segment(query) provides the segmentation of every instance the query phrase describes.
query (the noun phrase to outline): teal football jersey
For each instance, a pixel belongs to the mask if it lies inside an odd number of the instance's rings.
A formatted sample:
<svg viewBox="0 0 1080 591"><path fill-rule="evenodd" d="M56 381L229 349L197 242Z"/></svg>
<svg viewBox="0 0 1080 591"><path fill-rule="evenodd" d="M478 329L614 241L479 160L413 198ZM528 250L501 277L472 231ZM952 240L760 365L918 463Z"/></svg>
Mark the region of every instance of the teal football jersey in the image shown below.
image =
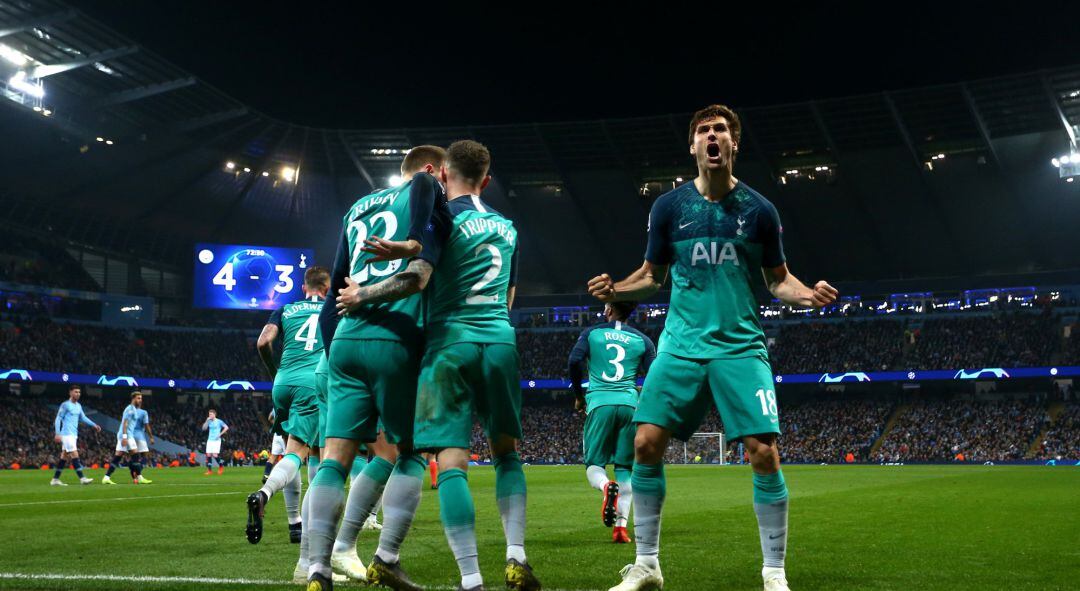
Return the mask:
<svg viewBox="0 0 1080 591"><path fill-rule="evenodd" d="M761 280L761 269L777 267L785 262L782 244L782 227L775 207L757 192L741 182L718 203L703 198L692 180L659 197L651 209L646 260L654 264L670 266L672 289L665 329L660 338L659 351L694 359L736 358L767 354L766 339L758 318L758 305L751 284Z"/></svg>
<svg viewBox="0 0 1080 591"><path fill-rule="evenodd" d="M370 286L387 280L404 270L408 264L407 259L372 263L373 255L363 251L364 241L377 236L392 241L419 240L426 250L433 206L442 189L430 174L418 173L412 179L397 186L376 192L359 199L349 210L343 219L343 233L335 263L333 286L342 285L346 274L361 286ZM334 333L333 339L384 339L419 343L422 337L422 295L414 295L391 302L364 305L342 318Z"/></svg>
<svg viewBox="0 0 1080 591"><path fill-rule="evenodd" d="M318 323L324 300L317 295L310 298L287 304L272 314L269 323L278 325L283 339L283 347L279 366L274 381L274 385L289 385L313 387L314 370L323 352L323 346Z"/></svg>
<svg viewBox="0 0 1080 591"><path fill-rule="evenodd" d="M512 222L473 195L452 199L434 220L437 248L426 249L419 256L433 262L435 269L428 289L427 346L433 349L456 342L516 344L516 336L509 320L508 290L516 284L517 262L517 231Z"/></svg>
<svg viewBox="0 0 1080 591"><path fill-rule="evenodd" d="M580 369L580 364L587 360L589 385L586 395L587 412L591 412L594 408L609 405L624 405L636 407L638 399L637 377L646 373L656 355L656 349L651 339L636 329L620 321L599 324L583 331L571 353L569 361L571 379L580 379L583 373Z"/></svg>

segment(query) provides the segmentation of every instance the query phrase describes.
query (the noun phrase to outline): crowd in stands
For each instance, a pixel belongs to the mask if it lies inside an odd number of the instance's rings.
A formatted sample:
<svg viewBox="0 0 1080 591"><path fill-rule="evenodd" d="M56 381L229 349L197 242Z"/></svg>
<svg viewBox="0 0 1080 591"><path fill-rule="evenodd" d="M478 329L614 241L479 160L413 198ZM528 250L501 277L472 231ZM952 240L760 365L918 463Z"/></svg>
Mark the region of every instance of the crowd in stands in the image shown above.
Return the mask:
<svg viewBox="0 0 1080 591"><path fill-rule="evenodd" d="M933 400L916 402L902 412L882 443L876 459L883 462L932 462L961 461L981 463L1024 459L1033 441L1048 421L1045 405L1029 400L1009 400L989 402L974 402L962 400Z"/></svg>
<svg viewBox="0 0 1080 591"><path fill-rule="evenodd" d="M36 371L199 379L267 379L251 341L245 333L236 331L181 331L108 328L102 326L54 322L43 316L30 321L17 324L0 324L0 358L6 368L18 368Z"/></svg>
<svg viewBox="0 0 1080 591"><path fill-rule="evenodd" d="M914 336L914 347L907 369L1040 366L1050 364L1053 354L1061 345L1060 320L1048 313L1038 314L1008 314L974 317L927 319Z"/></svg>
<svg viewBox="0 0 1080 591"><path fill-rule="evenodd" d="M778 373L805 373L891 370L901 364L903 354L904 330L902 321L887 319L872 321L814 322L783 325L770 350L770 359Z"/></svg>
<svg viewBox="0 0 1080 591"><path fill-rule="evenodd" d="M1067 404L1052 426L1048 429L1038 447L1036 457L1045 460L1057 459L1074 460L1080 460L1080 402Z"/></svg>

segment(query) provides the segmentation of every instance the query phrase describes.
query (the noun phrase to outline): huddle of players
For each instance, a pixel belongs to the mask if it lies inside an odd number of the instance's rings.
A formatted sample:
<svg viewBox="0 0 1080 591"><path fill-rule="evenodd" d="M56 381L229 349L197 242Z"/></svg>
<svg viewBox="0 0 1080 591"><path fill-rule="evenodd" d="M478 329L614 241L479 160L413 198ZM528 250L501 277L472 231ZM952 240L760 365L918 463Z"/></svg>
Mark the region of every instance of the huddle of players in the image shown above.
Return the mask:
<svg viewBox="0 0 1080 591"><path fill-rule="evenodd" d="M524 551L526 485L516 445L521 436L520 411L521 398L515 333L509 321L517 268L517 232L512 223L478 197L489 181L490 152L476 141L459 141L446 150L431 145L412 148L401 165L402 184L360 198L345 214L340 246L331 273L313 267L305 275L306 300L287 305L275 313L260 339L260 352L274 376L274 403L278 427L289 435L285 456L273 468L263 488L248 497L248 540L260 540L265 503L295 477L306 456L312 483L302 502L301 558L293 575L305 576L310 591L332 589L334 570L350 577L397 589L420 589L401 568L399 552L420 501L425 462L421 452L437 453L438 485L444 529L461 571L461 589L472 591L484 588L478 565L474 507L466 479L474 409L485 427L495 460L497 501L507 540L505 583L512 589L540 589ZM365 570L355 551L355 534L382 497L384 520L377 552ZM354 479L345 500L344 482L361 443L369 443L375 456ZM275 367L269 343L281 332L284 344L279 368Z"/></svg>
<svg viewBox="0 0 1080 591"><path fill-rule="evenodd" d="M333 569L343 551L355 556L355 548L334 544L344 503L343 525L361 523L384 490L384 528L366 577L369 582L399 589L418 589L401 568L398 552L419 504L423 462L417 451L438 452L440 515L462 577L460 590L482 589L474 529L474 510L465 475L473 409L489 435L496 472L496 494L507 540L506 584L513 589L540 589L524 556L525 482L515 444L521 435L517 351L507 312L514 296L516 229L478 197L488 180L489 153L477 142L461 141L444 151L427 145L412 149L402 166L404 184L361 198L348 212L329 290L337 297L322 304L320 325L328 385L325 404L307 412L316 416L325 407L325 441L289 423L282 425L303 452L313 442L321 443L321 463L304 503L308 591L331 589ZM570 368L579 401L589 415L583 436L588 481L602 492L602 515L616 542L628 541L625 527L632 504L637 560L621 570L622 581L611 591L637 591L664 587L658 558L661 511L667 493L662 457L672 435L685 440L695 431L712 400L720 412L729 440L741 440L750 455L766 591L788 591L785 568L789 494L779 464L777 400L752 286L759 268L772 295L790 305L821 307L834 301L838 292L822 280L810 289L786 269L780 220L774 205L732 175L742 129L736 113L723 105L713 105L694 113L689 130L689 151L696 161L699 176L657 199L650 211L646 259L639 269L618 283L605 273L588 281L588 292L606 304L607 323L586 330L571 354ZM635 302L655 294L671 273L672 289L666 326L658 347L626 323ZM359 442L374 442L379 431L398 453L377 452L344 499L344 479ZM297 399L316 399L313 385L281 395L275 378L276 412L298 412ZM249 539L261 533L262 511L272 491L265 488L249 497ZM300 455L288 455L273 470L268 485L282 466L282 484L299 469ZM285 326L286 353L292 339L313 345L309 319L292 332ZM580 393L586 358L590 378L588 394ZM634 383L638 373L648 373L639 397ZM615 463L615 481L607 479L607 463Z"/></svg>

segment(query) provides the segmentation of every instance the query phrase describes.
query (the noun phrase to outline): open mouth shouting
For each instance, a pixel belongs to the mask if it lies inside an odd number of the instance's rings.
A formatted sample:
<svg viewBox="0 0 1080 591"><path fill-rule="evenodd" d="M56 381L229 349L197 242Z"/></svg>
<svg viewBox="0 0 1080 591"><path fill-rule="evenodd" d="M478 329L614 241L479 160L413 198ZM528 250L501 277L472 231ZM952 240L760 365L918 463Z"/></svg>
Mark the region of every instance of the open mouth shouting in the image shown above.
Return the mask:
<svg viewBox="0 0 1080 591"><path fill-rule="evenodd" d="M706 151L706 155L709 161L716 163L720 161L721 150L719 144L714 142L707 143Z"/></svg>

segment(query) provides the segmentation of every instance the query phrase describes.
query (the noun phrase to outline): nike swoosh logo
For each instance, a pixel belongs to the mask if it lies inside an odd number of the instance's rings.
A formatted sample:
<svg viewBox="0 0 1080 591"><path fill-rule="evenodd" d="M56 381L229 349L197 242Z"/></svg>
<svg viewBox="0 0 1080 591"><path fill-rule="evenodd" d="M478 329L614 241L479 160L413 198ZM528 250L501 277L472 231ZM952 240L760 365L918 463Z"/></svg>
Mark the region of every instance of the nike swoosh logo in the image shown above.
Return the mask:
<svg viewBox="0 0 1080 591"><path fill-rule="evenodd" d="M770 535L767 537L771 540L774 540L784 536L785 534L780 534L773 536L774 535Z"/></svg>
<svg viewBox="0 0 1080 591"><path fill-rule="evenodd" d="M683 229L694 223L695 222L691 222L687 223L678 225L679 229Z"/></svg>

